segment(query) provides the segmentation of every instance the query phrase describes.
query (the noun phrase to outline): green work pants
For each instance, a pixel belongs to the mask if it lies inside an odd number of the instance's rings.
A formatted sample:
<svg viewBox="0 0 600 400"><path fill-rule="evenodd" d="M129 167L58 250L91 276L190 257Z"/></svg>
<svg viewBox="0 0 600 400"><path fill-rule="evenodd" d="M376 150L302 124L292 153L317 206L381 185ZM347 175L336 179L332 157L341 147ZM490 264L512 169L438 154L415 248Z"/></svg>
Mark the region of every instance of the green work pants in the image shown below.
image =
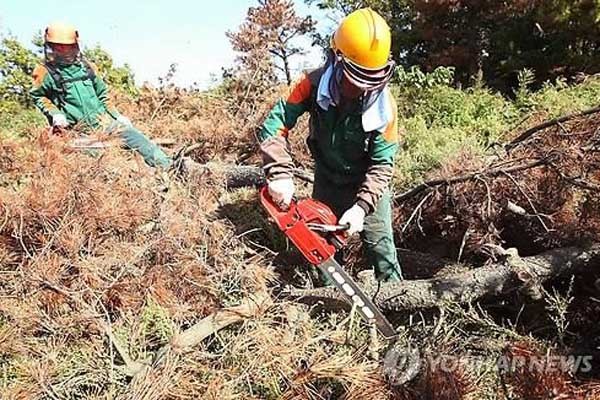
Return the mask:
<svg viewBox="0 0 600 400"><path fill-rule="evenodd" d="M125 147L138 152L149 166L154 167L160 167L167 168L171 165L172 161L170 157L166 155L162 149L141 132L132 126L126 126L115 121L116 122L111 123L107 130L108 133L113 133L118 132L124 143Z"/></svg>
<svg viewBox="0 0 600 400"><path fill-rule="evenodd" d="M374 268L377 281L397 281L402 279L401 268L398 259L393 236L392 221L391 193L387 190L379 201L375 210L365 217L364 229L361 234L367 263ZM316 170L313 191L313 197L329 206L338 218L354 204L359 185L339 185L331 181Z"/></svg>

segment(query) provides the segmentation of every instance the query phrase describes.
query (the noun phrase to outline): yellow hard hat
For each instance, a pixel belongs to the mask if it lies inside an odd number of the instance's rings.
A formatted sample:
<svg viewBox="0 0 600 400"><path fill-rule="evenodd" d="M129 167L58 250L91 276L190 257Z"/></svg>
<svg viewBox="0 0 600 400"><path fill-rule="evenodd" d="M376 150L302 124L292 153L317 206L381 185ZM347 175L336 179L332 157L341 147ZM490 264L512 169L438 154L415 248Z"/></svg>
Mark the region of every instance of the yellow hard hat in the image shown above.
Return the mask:
<svg viewBox="0 0 600 400"><path fill-rule="evenodd" d="M79 37L78 31L71 25L64 23L60 22L56 22L49 25L45 30L45 34L44 38L46 43L65 44L77 44Z"/></svg>
<svg viewBox="0 0 600 400"><path fill-rule="evenodd" d="M345 17L332 38L332 47L335 52L339 52L345 57L356 65L365 69L378 70L386 67L389 60L391 47L391 36L390 27L382 17L370 8L364 8L356 11Z"/></svg>

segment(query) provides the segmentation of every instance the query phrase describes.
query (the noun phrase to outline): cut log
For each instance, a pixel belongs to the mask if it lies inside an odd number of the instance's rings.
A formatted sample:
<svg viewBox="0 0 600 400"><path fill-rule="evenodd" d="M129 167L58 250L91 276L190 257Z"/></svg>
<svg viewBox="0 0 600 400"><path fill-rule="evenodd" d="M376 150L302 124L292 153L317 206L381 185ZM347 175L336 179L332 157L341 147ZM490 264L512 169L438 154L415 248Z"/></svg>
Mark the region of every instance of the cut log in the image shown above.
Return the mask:
<svg viewBox="0 0 600 400"><path fill-rule="evenodd" d="M228 188L253 187L259 187L265 185L266 181L264 173L262 168L257 166L227 164L212 162L204 164L198 164L196 168L191 173L192 175L199 174L213 174L224 177ZM291 171L295 177L304 181L311 183L313 182L313 174L307 171L299 169L295 169Z"/></svg>
<svg viewBox="0 0 600 400"><path fill-rule="evenodd" d="M523 289L529 290L535 286L564 274L595 270L600 264L600 244L596 244L586 249L573 247L552 250L535 256L521 258L513 251L509 251L502 262L460 273L448 276L423 280L403 281L396 283L382 284L378 291L376 286L364 287L365 292L375 297L375 302L382 310L407 311L440 307L449 303L465 304L487 296L496 296L512 291ZM304 289L289 289L284 292L289 298L310 303L322 302L330 305L348 304L339 291L332 288ZM522 281L524 275L528 277L527 282Z"/></svg>

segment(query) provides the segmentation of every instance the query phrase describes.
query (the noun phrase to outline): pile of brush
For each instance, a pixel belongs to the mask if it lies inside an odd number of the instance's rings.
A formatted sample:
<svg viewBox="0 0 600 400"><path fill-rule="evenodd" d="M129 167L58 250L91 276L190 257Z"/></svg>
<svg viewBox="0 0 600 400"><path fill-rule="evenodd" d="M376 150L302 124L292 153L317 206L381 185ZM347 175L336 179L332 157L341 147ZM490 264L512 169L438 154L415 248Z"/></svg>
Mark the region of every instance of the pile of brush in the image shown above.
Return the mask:
<svg viewBox="0 0 600 400"><path fill-rule="evenodd" d="M537 129L532 129L506 146L498 148L494 157L486 160L465 155L458 156L433 173L427 182L395 198L398 205L395 226L401 243L407 247L455 259L472 256L488 257L490 245L517 248L521 255L532 255L548 249L583 243L600 241L600 111L547 124Z"/></svg>
<svg viewBox="0 0 600 400"><path fill-rule="evenodd" d="M220 189L216 187L182 185L145 166L140 157L118 148L107 149L97 156L71 151L64 140L57 139L47 142L26 141L2 142L3 154L9 155L1 164L0 204L0 336L3 340L0 351L0 368L8 373L8 381L3 380L0 398L39 398L45 386L64 380L60 374L81 372L83 381L56 391L58 398L74 398L83 385L110 384L110 363L115 363L112 346L105 346L105 326L110 325L123 336L134 356L153 351L165 342L180 327L200 319L219 307L235 304L246 294L263 290L272 273L247 256L246 250L226 221L214 217ZM79 365L70 365L79 357L90 358Z"/></svg>

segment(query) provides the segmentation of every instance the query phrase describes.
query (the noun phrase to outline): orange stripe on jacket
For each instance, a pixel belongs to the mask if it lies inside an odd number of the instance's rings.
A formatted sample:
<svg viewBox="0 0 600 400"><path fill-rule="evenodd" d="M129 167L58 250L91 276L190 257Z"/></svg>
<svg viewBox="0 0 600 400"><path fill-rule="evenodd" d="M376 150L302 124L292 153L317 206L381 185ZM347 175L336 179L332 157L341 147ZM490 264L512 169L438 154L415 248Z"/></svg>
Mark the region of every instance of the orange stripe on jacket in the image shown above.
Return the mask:
<svg viewBox="0 0 600 400"><path fill-rule="evenodd" d="M312 86L310 80L305 73L302 78L294 85L291 92L286 101L291 104L299 104L310 98Z"/></svg>
<svg viewBox="0 0 600 400"><path fill-rule="evenodd" d="M33 82L34 86L38 87L42 85L45 77L46 76L48 72L44 65L37 65L34 70L32 74Z"/></svg>
<svg viewBox="0 0 600 400"><path fill-rule="evenodd" d="M285 127L281 127L278 131L278 135L287 138L289 134L289 128Z"/></svg>
<svg viewBox="0 0 600 400"><path fill-rule="evenodd" d="M58 110L58 109L48 98L44 97L41 100L44 106L49 110Z"/></svg>
<svg viewBox="0 0 600 400"><path fill-rule="evenodd" d="M396 102L392 95L390 95L390 104L392 108L393 118L392 122L387 126L385 131L383 134L383 138L389 143L394 143L398 141L398 111Z"/></svg>

